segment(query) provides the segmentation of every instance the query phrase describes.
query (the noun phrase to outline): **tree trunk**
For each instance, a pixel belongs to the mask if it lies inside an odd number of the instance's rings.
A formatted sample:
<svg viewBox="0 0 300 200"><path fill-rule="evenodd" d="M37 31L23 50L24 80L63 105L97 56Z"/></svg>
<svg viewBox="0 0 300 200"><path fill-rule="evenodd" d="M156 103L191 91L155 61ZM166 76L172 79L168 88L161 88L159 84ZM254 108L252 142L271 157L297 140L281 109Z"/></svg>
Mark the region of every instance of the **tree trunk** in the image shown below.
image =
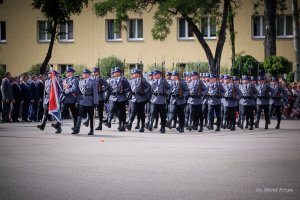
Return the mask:
<svg viewBox="0 0 300 200"><path fill-rule="evenodd" d="M293 24L293 29L294 41L295 59L294 70L293 70L295 73L294 77L294 81L299 82L300 80L300 48L299 50L300 44L299 26L299 13L298 4L298 0L292 0L292 6Z"/></svg>
<svg viewBox="0 0 300 200"><path fill-rule="evenodd" d="M221 25L219 33L218 40L215 53L215 57L214 61L215 71L212 71L213 74L219 75L220 73L220 63L223 49L226 39L226 32L228 16L229 4L230 4L229 0L224 0L223 13Z"/></svg>
<svg viewBox="0 0 300 200"><path fill-rule="evenodd" d="M210 48L205 40L203 35L196 24L194 23L192 19L187 16L183 16L186 20L188 23L188 25L192 27L193 32L196 36L203 49L205 52L210 68L210 72L214 65L213 66L214 60L213 55Z"/></svg>
<svg viewBox="0 0 300 200"><path fill-rule="evenodd" d="M236 55L235 46L235 33L234 20L234 16L235 14L231 4L229 4L229 19L228 17L229 23L229 29L230 35L231 49L232 55L231 59L232 63L232 66L234 66L235 60L235 53Z"/></svg>
<svg viewBox="0 0 300 200"><path fill-rule="evenodd" d="M53 48L56 35L56 30L58 25L57 21L54 21L53 26L51 32L51 39L49 44L48 51L44 60L40 68L40 74L42 74L46 73L46 69L49 62L51 58L52 54L52 52Z"/></svg>
<svg viewBox="0 0 300 200"><path fill-rule="evenodd" d="M265 39L264 43L265 47L265 57L272 55L276 55L276 8L277 10L276 4L276 0L264 0L264 9L265 27Z"/></svg>

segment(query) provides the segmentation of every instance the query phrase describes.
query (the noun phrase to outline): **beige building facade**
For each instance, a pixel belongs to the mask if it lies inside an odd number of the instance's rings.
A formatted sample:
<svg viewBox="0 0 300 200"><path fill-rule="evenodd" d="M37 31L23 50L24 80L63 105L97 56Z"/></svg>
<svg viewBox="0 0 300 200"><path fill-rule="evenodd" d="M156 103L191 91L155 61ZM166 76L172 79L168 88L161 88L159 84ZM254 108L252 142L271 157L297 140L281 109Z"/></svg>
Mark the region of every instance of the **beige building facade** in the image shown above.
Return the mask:
<svg viewBox="0 0 300 200"><path fill-rule="evenodd" d="M96 1L92 1L88 7L84 9L80 15L72 16L72 21L69 23L60 27L66 34L61 36L55 43L50 63L55 68L62 72L68 66L82 65L91 68L97 63L98 59L113 55L117 56L128 64L134 64L142 61L145 67L155 63L161 63L163 58L167 66L171 66L173 63L207 62L205 54L201 46L195 37L191 34L185 21L179 18L174 20L170 33L165 41L154 41L151 34L151 29L153 26L153 12L143 14L142 16L131 14L127 25L127 29L123 29L120 34L114 34L111 30L113 26L114 15L110 14L104 18L100 18L96 16L93 10L93 5ZM39 10L33 10L31 7L31 0L2 0L0 4L0 20L1 24L0 47L0 66L15 75L27 71L31 66L42 62L48 50L50 36L43 30L47 26L47 22ZM253 56L259 61L263 61L264 57L264 20L260 9L260 15L254 16L253 6L251 0L242 0L235 22L235 28L237 33L236 40L236 52L239 53L243 52ZM282 17L277 17L277 54L285 57L290 61L294 63L294 56L293 35L291 9L291 1L287 1L287 10ZM201 28L207 37L206 39L214 54L217 41L216 34L218 26L214 24L213 19L206 17L201 20ZM221 61L222 67L231 67L231 48L229 38L229 34L227 32L227 39L224 48Z"/></svg>

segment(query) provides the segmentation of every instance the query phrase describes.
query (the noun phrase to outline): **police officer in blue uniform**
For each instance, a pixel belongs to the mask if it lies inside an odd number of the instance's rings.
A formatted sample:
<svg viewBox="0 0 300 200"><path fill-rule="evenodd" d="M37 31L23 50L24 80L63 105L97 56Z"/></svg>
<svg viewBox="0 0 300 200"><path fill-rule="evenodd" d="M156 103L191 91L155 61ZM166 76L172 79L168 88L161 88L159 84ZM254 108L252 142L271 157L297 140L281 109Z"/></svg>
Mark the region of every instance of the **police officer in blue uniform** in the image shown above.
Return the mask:
<svg viewBox="0 0 300 200"><path fill-rule="evenodd" d="M43 107L44 111L41 123L40 125L37 125L37 129L38 128L43 131L47 122L48 118L49 108L50 94L52 82L51 78L52 76L52 71L49 71L48 74L48 79L45 80L44 94L43 103ZM56 130L55 134L56 133L58 133L58 134L62 132L61 124L58 121L56 124L52 124L52 128L53 126ZM58 76L59 73L57 71L53 70L55 75Z"/></svg>
<svg viewBox="0 0 300 200"><path fill-rule="evenodd" d="M105 94L109 89L109 85L106 80L102 78L100 74L100 70L99 67L94 67L93 69L93 73L94 77L93 78L95 81L98 87L98 104L97 109L99 121L99 125L98 126L95 130L102 130L103 116L104 107L105 99Z"/></svg>
<svg viewBox="0 0 300 200"><path fill-rule="evenodd" d="M151 115L151 110L150 112L151 103L150 101L152 97L152 93L151 92L153 91L151 91L148 96L148 100L146 104L146 123L145 127L148 128L151 120L150 121ZM150 85L151 87L151 83L153 80L153 73L152 71L147 74L148 76L148 82Z"/></svg>
<svg viewBox="0 0 300 200"><path fill-rule="evenodd" d="M287 94L283 87L279 84L278 79L278 78L274 76L271 80L271 85L270 85L273 91L272 95L271 93L270 106L270 117L272 116L274 111L277 119L277 124L275 128L278 129L280 129L281 118L281 114L283 105L283 102L287 100L286 99Z"/></svg>
<svg viewBox="0 0 300 200"><path fill-rule="evenodd" d="M203 115L202 110L203 96L205 96L207 91L206 87L200 79L199 81L198 72L192 70L191 75L191 80L188 84L189 93L187 101L187 105L190 112L189 115L190 115L188 123L188 130L191 131L192 129L197 131L198 125L200 125L198 132L202 132L203 130Z"/></svg>
<svg viewBox="0 0 300 200"><path fill-rule="evenodd" d="M130 100L131 106L131 111L129 115L129 121L127 125L127 129L131 131L132 124L134 120L136 115L141 121L141 126L139 130L139 132L144 132L145 124L145 104L148 100L150 96L148 96L151 91L151 86L141 75L142 72L138 69L133 69L131 73L133 78L130 82L131 88L131 94L132 96Z"/></svg>
<svg viewBox="0 0 300 200"><path fill-rule="evenodd" d="M253 130L254 119L255 99L257 95L257 91L254 85L250 83L250 77L246 75L243 75L242 77L243 85L242 83L239 87L241 91L242 95L239 104L240 102L241 108L240 112L241 116L241 121L240 128L243 129L244 127L244 121L246 120L250 120L250 125L249 130Z"/></svg>
<svg viewBox="0 0 300 200"><path fill-rule="evenodd" d="M63 82L63 97L62 101L63 105L62 114L64 117L69 115L69 110L71 111L73 119L73 127L77 126L76 125L77 119L77 110L76 106L75 106L78 100L78 94L79 90L78 81L74 76L74 74L75 70L71 67L68 67L66 71L66 77Z"/></svg>
<svg viewBox="0 0 300 200"><path fill-rule="evenodd" d="M149 131L153 131L153 124L155 119L157 115L157 113L159 113L161 120L161 127L160 131L161 133L165 133L166 119L166 100L167 96L169 96L171 92L171 87L166 80L167 79L162 78L162 72L158 70L154 70L153 73L154 80L151 84L152 91L151 106L150 111L151 109L151 115L149 127L148 126Z"/></svg>
<svg viewBox="0 0 300 200"><path fill-rule="evenodd" d="M184 114L184 110L186 103L186 97L188 96L189 92L186 82L179 80L179 73L176 71L174 71L171 76L172 82L169 83L171 87L171 92L169 108L169 115L168 119L171 120L167 123L169 124L173 124L171 122L176 120L176 119L178 115L179 121L179 126L176 130L181 133L184 132L184 119L185 121Z"/></svg>
<svg viewBox="0 0 300 200"><path fill-rule="evenodd" d="M256 86L256 88L258 92L256 104L257 104L257 115L256 119L255 128L259 128L260 117L261 115L262 110L264 111L265 119L265 129L268 129L268 124L270 120L269 115L269 104L270 96L272 93L272 89L269 84L266 84L265 77L263 76L259 76L258 79L258 83Z"/></svg>
<svg viewBox="0 0 300 200"><path fill-rule="evenodd" d="M218 80L217 82L217 76L212 74L210 76L210 82L207 86L208 91L207 94L208 99L207 101L208 105L209 121L209 125L206 127L211 130L213 129L214 118L214 114L216 116L217 120L217 129L216 127L215 131L220 131L221 123L221 99L225 91L222 85Z"/></svg>
<svg viewBox="0 0 300 200"><path fill-rule="evenodd" d="M224 113L225 123L223 124L223 128L227 128L231 130L231 131L235 131L236 121L236 109L238 105L240 96L241 96L241 92L239 88L236 84L232 83L231 77L229 75L225 75L224 78L224 82L223 86L225 91L222 102L224 109Z"/></svg>
<svg viewBox="0 0 300 200"><path fill-rule="evenodd" d="M90 125L90 131L87 135L93 135L94 133L94 109L98 104L98 86L94 80L90 77L91 73L91 71L87 69L83 69L83 71L82 75L83 79L79 83L79 103L78 115L76 125L73 130L72 134L78 134L80 131L80 129L82 118L88 114Z"/></svg>
<svg viewBox="0 0 300 200"><path fill-rule="evenodd" d="M206 94L204 97L203 95L203 108L204 126L207 126L208 122L208 99ZM207 89L209 82L210 84L210 74L208 73L204 73L203 77L204 81L205 82L203 82Z"/></svg>
<svg viewBox="0 0 300 200"><path fill-rule="evenodd" d="M113 118L113 117L117 112L118 110L119 126L119 131L125 131L126 115L126 111L127 95L131 90L130 84L126 78L122 76L121 75L122 70L120 68L116 67L113 71L113 77L107 82L110 86L109 91L109 109L107 126L111 129L111 122Z"/></svg>

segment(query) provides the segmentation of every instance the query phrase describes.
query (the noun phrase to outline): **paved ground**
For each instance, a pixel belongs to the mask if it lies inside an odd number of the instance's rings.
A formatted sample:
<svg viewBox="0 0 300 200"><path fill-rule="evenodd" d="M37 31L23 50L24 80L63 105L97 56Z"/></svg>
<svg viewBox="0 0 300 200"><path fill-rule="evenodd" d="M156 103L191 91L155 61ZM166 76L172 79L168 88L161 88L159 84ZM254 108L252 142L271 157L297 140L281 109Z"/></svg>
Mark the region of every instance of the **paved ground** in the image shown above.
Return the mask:
<svg viewBox="0 0 300 200"><path fill-rule="evenodd" d="M268 199L273 200L300 199L300 121L283 121L281 130L276 130L272 128L268 130L260 129L253 131L239 130L235 132L225 131L218 133L207 131L201 134L187 132L180 134L167 130L167 134L149 133L140 133L136 131L123 133L117 133L114 129L97 132L95 136L87 136L88 129L84 127L80 135L76 136L70 135L71 124L68 120L64 126L62 135L55 135L53 129L47 125L45 132L37 131L36 123L8 124L0 124L0 200L17 199L24 200L57 200L61 199L68 200L108 199L119 200L153 199L172 200L200 200L225 200Z"/></svg>

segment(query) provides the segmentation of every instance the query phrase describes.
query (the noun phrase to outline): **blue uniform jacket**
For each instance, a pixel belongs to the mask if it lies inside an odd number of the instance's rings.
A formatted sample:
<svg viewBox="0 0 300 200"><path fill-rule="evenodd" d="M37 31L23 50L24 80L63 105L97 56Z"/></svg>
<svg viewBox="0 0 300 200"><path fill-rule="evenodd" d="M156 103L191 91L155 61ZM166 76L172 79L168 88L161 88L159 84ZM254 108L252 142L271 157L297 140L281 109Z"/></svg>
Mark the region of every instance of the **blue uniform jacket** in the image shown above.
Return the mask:
<svg viewBox="0 0 300 200"><path fill-rule="evenodd" d="M166 104L166 99L171 93L171 87L165 79L161 78L157 80L153 80L151 83L152 93L151 101L150 102L154 104Z"/></svg>
<svg viewBox="0 0 300 200"><path fill-rule="evenodd" d="M127 79L123 77L116 77L109 79L109 81L108 82L110 86L109 89L109 96L110 94L109 100L111 101L115 101L120 102L127 101L127 95L131 90L130 84L129 83Z"/></svg>
<svg viewBox="0 0 300 200"><path fill-rule="evenodd" d="M171 90L171 94L170 103L172 104L181 105L186 104L186 99L189 93L189 89L186 83L187 82L181 81L171 81L170 84L172 89Z"/></svg>
<svg viewBox="0 0 300 200"><path fill-rule="evenodd" d="M270 97L273 91L273 90L270 86L270 85L263 83L265 84L258 84L257 83L256 88L258 92L257 97L257 102L256 100L257 105L269 105L269 103Z"/></svg>
<svg viewBox="0 0 300 200"><path fill-rule="evenodd" d="M88 78L88 79L81 80L79 83L80 96L79 97L79 105L84 106L93 106L98 104L98 87L94 80L92 78Z"/></svg>
<svg viewBox="0 0 300 200"><path fill-rule="evenodd" d="M98 100L100 101L104 101L105 99L105 93L109 90L109 86L108 82L104 79L98 76L96 77L94 77L94 79L96 83L98 86Z"/></svg>
<svg viewBox="0 0 300 200"><path fill-rule="evenodd" d="M241 84L239 85L239 89L240 89L242 94L239 104L242 105L254 105L256 104L255 99L258 93L254 85L250 83L246 84Z"/></svg>
<svg viewBox="0 0 300 200"><path fill-rule="evenodd" d="M79 84L78 80L74 77L67 77L63 82L63 92L64 98L63 102L65 103L72 104L76 103L78 99L78 94L79 90L78 86Z"/></svg>
<svg viewBox="0 0 300 200"><path fill-rule="evenodd" d="M225 91L221 83L220 82L216 82L214 83L209 83L207 86L208 91L207 94L208 100L207 98L207 103L210 105L220 105L221 103L221 99Z"/></svg>
<svg viewBox="0 0 300 200"><path fill-rule="evenodd" d="M225 92L223 96L222 103L224 107L234 107L238 106L239 100L242 94L238 86L234 84L230 83L231 84L225 84L223 85Z"/></svg>
<svg viewBox="0 0 300 200"><path fill-rule="evenodd" d="M143 78L135 78L130 81L132 95L131 102L135 102L139 103L140 102L144 102L149 100L149 94L151 94L151 85Z"/></svg>

